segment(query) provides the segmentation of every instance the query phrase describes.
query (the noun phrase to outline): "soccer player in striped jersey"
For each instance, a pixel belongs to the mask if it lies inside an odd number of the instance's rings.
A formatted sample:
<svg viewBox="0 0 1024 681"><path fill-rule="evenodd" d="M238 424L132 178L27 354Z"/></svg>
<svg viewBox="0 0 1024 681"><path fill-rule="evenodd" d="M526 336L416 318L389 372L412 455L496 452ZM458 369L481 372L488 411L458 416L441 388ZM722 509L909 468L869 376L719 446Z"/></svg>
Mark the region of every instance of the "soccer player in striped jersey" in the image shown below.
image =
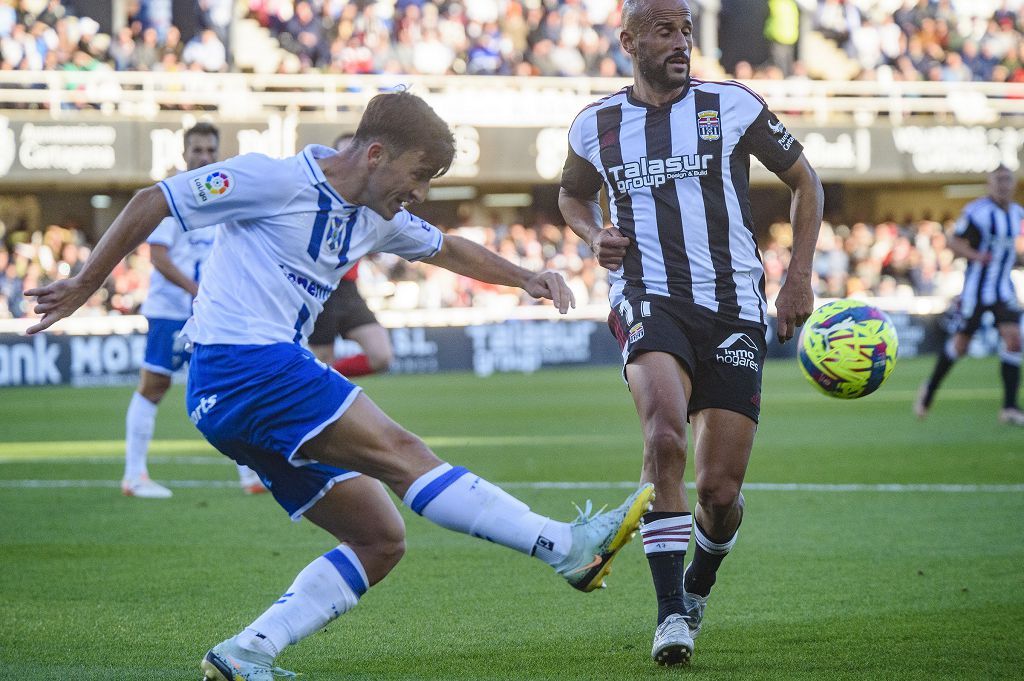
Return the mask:
<svg viewBox="0 0 1024 681"><path fill-rule="evenodd" d="M644 516L642 535L659 605L651 657L660 664L687 663L719 565L735 544L744 509L741 489L758 421L768 318L764 279L748 197L749 156L753 155L792 189L793 252L786 280L776 300L778 338L786 342L812 312L811 265L822 213L823 193L819 180L802 153L802 147L756 94L737 82L703 82L690 76L693 18L686 0L625 0L620 41L634 64L634 84L585 108L572 123L559 203L567 223L590 247L601 265L610 270L610 325L622 348L623 372L641 421L644 440L642 480L655 484L654 510ZM693 431L697 502L692 515L684 484L688 419ZM606 228L598 198L602 185L608 194L612 226ZM692 560L683 572L687 546L693 549Z"/></svg>
<svg viewBox="0 0 1024 681"><path fill-rule="evenodd" d="M980 327L984 313L991 312L1003 344L999 352L1003 399L998 418L1001 423L1024 426L1024 412L1019 407L1017 395L1020 381L1021 351L1020 311L1016 291L1010 275L1018 260L1018 245L1021 237L1024 208L1013 200L1017 182L1014 172L1002 164L988 175L988 195L968 204L957 222L949 245L954 254L967 260L964 284L955 312L953 333L947 341L928 380L923 384L914 405L915 414L922 419L926 417L940 385L956 360L966 353L970 339Z"/></svg>
<svg viewBox="0 0 1024 681"><path fill-rule="evenodd" d="M152 499L171 498L171 490L149 478L147 464L148 449L154 433L157 408L170 387L172 374L187 360L187 353L178 341L178 335L192 312L192 301L198 290L198 283L204 263L212 248L217 226L183 232L172 217L162 221L148 239L153 268L148 296L140 309L148 323L146 351L138 387L130 401L126 416L125 470L121 486L123 495L139 498ZM219 153L219 130L211 124L201 122L184 132L184 158L187 170L195 170L218 160ZM237 464L242 490L251 494L267 491L258 477L248 466Z"/></svg>
<svg viewBox="0 0 1024 681"><path fill-rule="evenodd" d="M257 470L278 503L296 520L304 517L331 534L341 544L312 560L278 599L246 629L212 648L200 664L205 679L217 681L267 681L287 673L273 665L281 651L317 631L356 605L361 595L387 575L404 554L405 525L385 489L385 484L415 512L443 527L494 542L543 560L579 591L600 588L613 558L631 537L651 499L653 486L643 484L616 509L566 523L544 517L487 480L440 460L422 441L389 418L354 384L315 358L303 343L323 304L352 262L371 252L386 251L494 284L520 287L535 297L549 299L564 314L575 302L560 274L525 270L469 240L447 235L407 211L404 205L425 200L431 180L447 171L455 154L454 138L448 126L419 98L405 91L375 96L368 104L352 141L342 152L312 144L293 157L279 160L253 153L179 175L139 192L109 227L79 275L28 291L43 318L27 331L36 334L81 306L120 260L170 214L185 231L223 222L184 333L193 344L185 406L198 430L222 453ZM221 619L223 610L211 602L209 616Z"/></svg>

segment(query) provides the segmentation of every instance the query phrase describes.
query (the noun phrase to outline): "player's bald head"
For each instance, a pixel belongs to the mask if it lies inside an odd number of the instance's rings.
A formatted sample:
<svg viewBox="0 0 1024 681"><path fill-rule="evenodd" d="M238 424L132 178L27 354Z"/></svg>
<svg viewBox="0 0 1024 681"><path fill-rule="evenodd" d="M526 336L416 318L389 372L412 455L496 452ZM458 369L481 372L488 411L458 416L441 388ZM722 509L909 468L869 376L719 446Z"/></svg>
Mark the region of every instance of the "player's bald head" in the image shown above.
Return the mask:
<svg viewBox="0 0 1024 681"><path fill-rule="evenodd" d="M635 35L639 34L653 25L657 17L666 13L691 15L691 10L687 0L625 0L621 12L621 25L623 30Z"/></svg>
<svg viewBox="0 0 1024 681"><path fill-rule="evenodd" d="M1017 180L1015 173L1006 165L1000 164L988 174L988 184L989 194L995 201L1001 205L1007 205L1012 199L1016 190Z"/></svg>

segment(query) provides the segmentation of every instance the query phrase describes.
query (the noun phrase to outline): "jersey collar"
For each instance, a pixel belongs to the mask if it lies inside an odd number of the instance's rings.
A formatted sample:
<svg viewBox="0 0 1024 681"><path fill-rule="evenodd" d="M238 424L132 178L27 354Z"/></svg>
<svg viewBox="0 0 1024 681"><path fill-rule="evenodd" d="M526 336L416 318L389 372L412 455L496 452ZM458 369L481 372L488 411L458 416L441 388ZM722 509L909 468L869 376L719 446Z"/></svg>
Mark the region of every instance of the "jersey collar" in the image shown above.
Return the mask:
<svg viewBox="0 0 1024 681"><path fill-rule="evenodd" d="M634 96L633 87L632 85L626 88L627 101L632 105L637 107L649 109L655 109L668 108L683 100L690 93L692 82L692 78L688 77L681 93L671 100L662 105L657 106L641 101Z"/></svg>
<svg viewBox="0 0 1024 681"><path fill-rule="evenodd" d="M317 161L319 159L329 157L339 153L334 149L320 144L310 144L305 147L301 153L303 159L306 172L311 184L323 187L329 193L331 197L339 203L342 209L354 209L359 207L342 198L328 181Z"/></svg>

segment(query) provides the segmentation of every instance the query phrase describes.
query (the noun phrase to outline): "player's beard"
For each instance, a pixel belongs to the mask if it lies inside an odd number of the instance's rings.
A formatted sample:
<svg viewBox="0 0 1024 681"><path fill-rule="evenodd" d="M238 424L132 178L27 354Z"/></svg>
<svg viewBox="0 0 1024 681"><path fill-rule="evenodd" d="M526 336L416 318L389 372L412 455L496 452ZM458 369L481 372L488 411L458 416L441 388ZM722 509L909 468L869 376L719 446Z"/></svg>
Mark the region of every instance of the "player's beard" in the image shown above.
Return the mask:
<svg viewBox="0 0 1024 681"><path fill-rule="evenodd" d="M666 60L659 60L643 54L637 61L637 68L641 77L649 84L660 91L670 91L685 86L689 79L690 72L688 67L685 74L677 76L669 73L669 66Z"/></svg>

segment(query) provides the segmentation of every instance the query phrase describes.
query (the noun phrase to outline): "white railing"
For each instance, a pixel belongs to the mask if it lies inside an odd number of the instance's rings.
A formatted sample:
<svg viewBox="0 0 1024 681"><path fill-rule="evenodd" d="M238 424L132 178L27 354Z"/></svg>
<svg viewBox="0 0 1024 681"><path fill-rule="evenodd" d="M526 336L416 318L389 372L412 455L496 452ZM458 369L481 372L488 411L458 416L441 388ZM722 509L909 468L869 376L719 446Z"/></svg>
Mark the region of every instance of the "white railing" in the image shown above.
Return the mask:
<svg viewBox="0 0 1024 681"><path fill-rule="evenodd" d="M117 72L9 71L0 73L0 109L45 108L45 115L57 119L75 118L85 112L107 116L153 119L163 111L186 109L211 112L223 120L254 118L281 111L298 112L308 121L355 122L370 96L403 84L422 96L450 123L483 126L565 126L583 106L630 83L628 79L487 77L359 76L328 74L210 74L198 72ZM910 117L932 116L960 123L991 123L1010 116L1024 116L1024 83L969 83L845 81L755 81L744 83L764 96L773 110L816 123L840 122L867 125L882 116L898 124Z"/></svg>

